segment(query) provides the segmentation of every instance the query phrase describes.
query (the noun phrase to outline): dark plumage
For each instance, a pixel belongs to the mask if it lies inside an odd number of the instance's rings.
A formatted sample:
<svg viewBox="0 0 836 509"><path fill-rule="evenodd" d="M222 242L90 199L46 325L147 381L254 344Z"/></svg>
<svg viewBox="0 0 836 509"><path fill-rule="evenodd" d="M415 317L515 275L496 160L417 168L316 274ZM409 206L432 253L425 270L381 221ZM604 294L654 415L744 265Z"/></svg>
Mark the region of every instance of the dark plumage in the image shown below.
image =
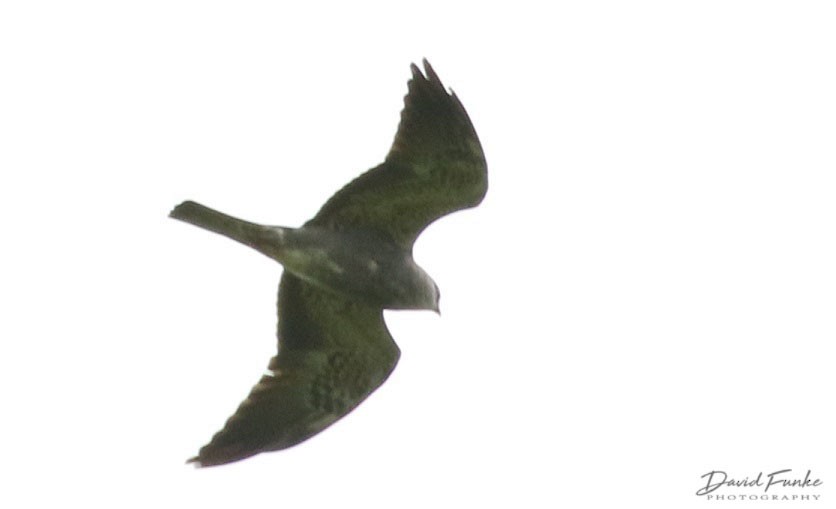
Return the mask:
<svg viewBox="0 0 836 509"><path fill-rule="evenodd" d="M352 181L328 200L314 218L298 229L251 224L192 202L184 202L173 210L170 216L237 240L282 263L285 269L278 290L278 354L269 362L269 373L263 376L225 425L191 462L204 466L224 464L262 452L287 448L310 438L349 412L385 381L397 363L399 351L384 323L383 309L438 309L438 286L412 259L412 243L427 225L450 212L479 205L487 190L487 168L479 140L466 112L454 93L449 95L428 62L424 61L426 77L414 64L401 120L392 148L383 163Z"/></svg>

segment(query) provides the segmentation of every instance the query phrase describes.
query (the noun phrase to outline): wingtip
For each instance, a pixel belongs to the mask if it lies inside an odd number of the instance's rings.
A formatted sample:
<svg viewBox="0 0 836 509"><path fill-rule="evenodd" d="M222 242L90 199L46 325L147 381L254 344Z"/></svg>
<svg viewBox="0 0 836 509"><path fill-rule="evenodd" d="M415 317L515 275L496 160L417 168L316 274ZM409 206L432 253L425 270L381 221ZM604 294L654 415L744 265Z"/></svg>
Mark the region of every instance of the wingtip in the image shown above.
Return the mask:
<svg viewBox="0 0 836 509"><path fill-rule="evenodd" d="M420 86L424 87L428 86L437 88L447 94L447 91L439 77L432 66L426 58L422 58L422 64L424 68L423 73L421 70L415 63L411 63L410 66L412 73L412 78L410 81L410 87L415 86Z"/></svg>
<svg viewBox="0 0 836 509"><path fill-rule="evenodd" d="M413 76L413 77L420 78L424 79L428 81L437 81L438 77L432 66L427 58L422 58L421 63L423 67L423 72L418 65L413 62L410 66Z"/></svg>
<svg viewBox="0 0 836 509"><path fill-rule="evenodd" d="M437 82L438 84L442 84L438 76L429 62L426 58L423 58L422 61L427 79L431 82Z"/></svg>
<svg viewBox="0 0 836 509"><path fill-rule="evenodd" d="M198 455L194 457L190 458L184 463L187 465L191 465L196 469L204 467Z"/></svg>

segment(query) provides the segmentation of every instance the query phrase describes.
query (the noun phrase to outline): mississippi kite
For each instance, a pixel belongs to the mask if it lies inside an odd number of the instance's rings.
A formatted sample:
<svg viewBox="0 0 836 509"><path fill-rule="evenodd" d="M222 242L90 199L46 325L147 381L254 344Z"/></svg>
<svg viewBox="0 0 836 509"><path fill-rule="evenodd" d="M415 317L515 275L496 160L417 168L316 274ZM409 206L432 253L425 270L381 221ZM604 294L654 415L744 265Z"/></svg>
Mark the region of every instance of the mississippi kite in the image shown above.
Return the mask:
<svg viewBox="0 0 836 509"><path fill-rule="evenodd" d="M414 63L397 134L384 162L355 179L329 199L315 216L299 229L265 226L239 220L188 200L174 208L169 216L237 240L280 262L284 267L278 294L278 354L270 360L268 369L225 425L190 461L200 466L213 466L240 460L262 452L284 449L308 439L351 411L387 379L401 355L384 322L383 309L422 309L438 311L439 292L435 283L413 260L412 247L419 234L433 221L451 212L479 205L487 190L487 166L477 135L465 110L454 93L448 93L426 59L423 74Z"/></svg>

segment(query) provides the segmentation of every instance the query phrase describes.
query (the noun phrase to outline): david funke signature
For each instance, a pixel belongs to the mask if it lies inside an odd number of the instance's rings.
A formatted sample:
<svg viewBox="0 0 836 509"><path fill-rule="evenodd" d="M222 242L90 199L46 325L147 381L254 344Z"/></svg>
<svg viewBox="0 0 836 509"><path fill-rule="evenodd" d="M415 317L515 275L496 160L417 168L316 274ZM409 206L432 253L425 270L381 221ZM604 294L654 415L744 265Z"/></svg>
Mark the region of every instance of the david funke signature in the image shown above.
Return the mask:
<svg viewBox="0 0 836 509"><path fill-rule="evenodd" d="M736 487L763 487L764 493L768 492L771 487L794 487L801 488L816 487L821 485L822 481L817 478L813 481L810 477L812 472L808 469L803 479L799 478L792 478L788 475L793 469L785 469L772 472L766 475L767 479L765 481L763 472L758 472L757 476L751 479L748 476L742 479L730 479L725 471L712 471L705 474L700 478L708 478L705 486L697 491L696 495L700 496L709 494L723 486Z"/></svg>

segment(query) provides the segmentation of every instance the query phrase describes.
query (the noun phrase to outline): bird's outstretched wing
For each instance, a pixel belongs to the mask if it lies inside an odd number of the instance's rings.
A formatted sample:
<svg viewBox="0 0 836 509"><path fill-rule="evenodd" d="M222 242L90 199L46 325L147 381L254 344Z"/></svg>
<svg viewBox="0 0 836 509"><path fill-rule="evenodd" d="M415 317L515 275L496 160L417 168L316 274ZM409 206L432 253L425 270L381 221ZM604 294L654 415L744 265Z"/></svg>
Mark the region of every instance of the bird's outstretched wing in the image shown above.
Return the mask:
<svg viewBox="0 0 836 509"><path fill-rule="evenodd" d="M318 289L285 272L279 287L278 324L279 351L269 364L268 373L263 376L225 425L191 462L204 466L218 465L243 459L261 452L283 449L299 443L316 434L352 410L386 380L398 361L399 350L386 328L381 309L367 306Z"/></svg>
<svg viewBox="0 0 836 509"><path fill-rule="evenodd" d="M308 224L343 230L356 228L377 230L387 234L402 246L410 248L421 231L434 220L454 211L479 205L487 190L487 166L478 137L464 108L454 93L449 94L428 62L424 59L425 77L414 63L399 127L392 147L384 162L355 179L331 197Z"/></svg>

